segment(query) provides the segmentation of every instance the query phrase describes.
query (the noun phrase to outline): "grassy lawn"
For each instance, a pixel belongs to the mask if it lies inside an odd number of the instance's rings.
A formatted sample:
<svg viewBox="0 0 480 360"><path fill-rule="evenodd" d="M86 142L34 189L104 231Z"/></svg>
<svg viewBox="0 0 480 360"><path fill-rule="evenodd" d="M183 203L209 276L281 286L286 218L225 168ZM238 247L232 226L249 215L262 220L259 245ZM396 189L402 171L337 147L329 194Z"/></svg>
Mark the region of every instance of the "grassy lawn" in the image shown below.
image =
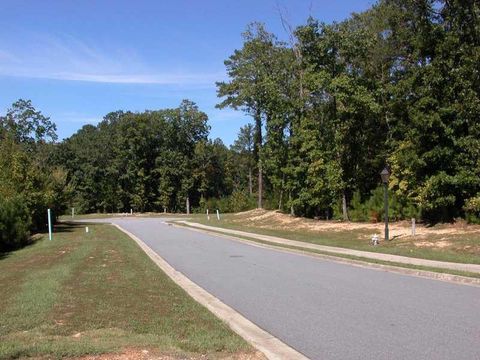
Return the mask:
<svg viewBox="0 0 480 360"><path fill-rule="evenodd" d="M415 270L422 270L432 272L442 273L467 277L480 278L480 274L469 272L450 269L440 268L425 266L408 264L381 260L370 258L344 254L337 254L330 252L312 249L296 246L285 245L277 243L261 240L253 237L237 235L233 235L234 237L280 248L290 249L299 251L302 253L310 253L322 255L329 257L332 257L353 260L360 263L365 262L371 264L386 265ZM177 225L182 227L195 229L197 227L182 223L178 223ZM216 230L209 230L209 232L217 233L221 235L225 235L224 232Z"/></svg>
<svg viewBox="0 0 480 360"><path fill-rule="evenodd" d="M45 236L26 248L4 255L0 262L0 358L43 357L53 358L82 356L89 354L120 353L129 349L147 350L151 354L169 355L175 357L199 358L205 354L208 358L253 358L254 351L247 343L177 286L146 256L133 240L109 225L89 225L91 231L86 235L83 225L63 224L57 228L52 242Z"/></svg>
<svg viewBox="0 0 480 360"><path fill-rule="evenodd" d="M91 219L110 218L116 215L115 214L101 213L93 213L91 214L75 214L74 219L73 217L74 220L87 219ZM71 215L61 215L59 219L63 221L67 221L72 220L72 219Z"/></svg>
<svg viewBox="0 0 480 360"><path fill-rule="evenodd" d="M252 216L238 214L224 214L219 222L213 215L209 221L204 214L191 216L190 221L212 226L280 237L288 239L322 245L398 255L425 259L464 263L480 264L480 233L470 233L454 232L447 234L431 234L421 237L413 237L409 236L396 238L389 242L382 242L380 246L374 247L370 245L370 238L374 231L363 229L354 229L342 230L340 222L338 229L313 230L308 228L310 224L318 224L318 221L307 219L298 219L299 226L290 226L267 219L252 220ZM448 246L433 246L437 243ZM432 246L418 246L425 243Z"/></svg>

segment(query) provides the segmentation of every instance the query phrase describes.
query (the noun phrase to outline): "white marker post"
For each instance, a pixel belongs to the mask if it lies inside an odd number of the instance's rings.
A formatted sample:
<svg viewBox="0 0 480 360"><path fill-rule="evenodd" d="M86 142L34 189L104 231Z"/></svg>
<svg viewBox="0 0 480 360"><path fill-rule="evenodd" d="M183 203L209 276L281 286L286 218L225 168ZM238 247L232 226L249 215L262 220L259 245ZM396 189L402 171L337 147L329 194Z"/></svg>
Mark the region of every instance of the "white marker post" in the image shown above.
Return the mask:
<svg viewBox="0 0 480 360"><path fill-rule="evenodd" d="M217 216L217 220L220 220L220 216L218 208L216 211Z"/></svg>
<svg viewBox="0 0 480 360"><path fill-rule="evenodd" d="M206 209L207 220L210 220L209 209Z"/></svg>
<svg viewBox="0 0 480 360"><path fill-rule="evenodd" d="M133 215L133 209L131 209L130 214L131 215Z"/></svg>
<svg viewBox="0 0 480 360"><path fill-rule="evenodd" d="M413 218L411 219L412 227L412 236L415 236L416 234L416 223L415 218Z"/></svg>
<svg viewBox="0 0 480 360"><path fill-rule="evenodd" d="M89 230L88 225L85 229L86 233L89 233Z"/></svg>
<svg viewBox="0 0 480 360"><path fill-rule="evenodd" d="M72 218L74 218L74 215L75 211L73 207L72 208Z"/></svg>
<svg viewBox="0 0 480 360"><path fill-rule="evenodd" d="M52 230L51 215L51 211L49 208L47 212L48 216L48 223L49 237L50 242L52 239Z"/></svg>

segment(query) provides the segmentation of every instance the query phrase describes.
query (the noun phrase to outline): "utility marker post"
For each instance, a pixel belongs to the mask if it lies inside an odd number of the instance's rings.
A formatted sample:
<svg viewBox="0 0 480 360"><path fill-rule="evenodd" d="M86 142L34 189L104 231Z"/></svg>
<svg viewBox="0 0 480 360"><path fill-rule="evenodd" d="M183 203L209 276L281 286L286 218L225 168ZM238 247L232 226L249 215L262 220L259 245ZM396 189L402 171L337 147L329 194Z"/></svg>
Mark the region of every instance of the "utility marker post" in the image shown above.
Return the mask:
<svg viewBox="0 0 480 360"><path fill-rule="evenodd" d="M217 216L217 220L220 220L220 216L218 208L216 211Z"/></svg>
<svg viewBox="0 0 480 360"><path fill-rule="evenodd" d="M72 218L74 218L75 211L73 207L72 208Z"/></svg>
<svg viewBox="0 0 480 360"><path fill-rule="evenodd" d="M384 184L384 199L385 227L384 234L385 232L385 240L388 241L390 240L389 235L389 226L388 222L389 218L388 211L388 185L386 184Z"/></svg>
<svg viewBox="0 0 480 360"><path fill-rule="evenodd" d="M133 209L131 207L130 215L133 215Z"/></svg>
<svg viewBox="0 0 480 360"><path fill-rule="evenodd" d="M207 220L210 220L209 209L206 209Z"/></svg>
<svg viewBox="0 0 480 360"><path fill-rule="evenodd" d="M49 208L47 212L48 218L48 223L49 237L50 242L52 239L52 230L51 215L51 211Z"/></svg>
<svg viewBox="0 0 480 360"><path fill-rule="evenodd" d="M385 167L380 174L381 176L382 181L384 185L384 209L385 215L384 213L385 221L385 240L388 241L390 240L389 235L389 230L388 223L389 219L388 214L388 183L390 175L390 173L387 167Z"/></svg>
<svg viewBox="0 0 480 360"><path fill-rule="evenodd" d="M411 219L412 227L412 236L415 236L416 234L416 222L415 218L413 218Z"/></svg>

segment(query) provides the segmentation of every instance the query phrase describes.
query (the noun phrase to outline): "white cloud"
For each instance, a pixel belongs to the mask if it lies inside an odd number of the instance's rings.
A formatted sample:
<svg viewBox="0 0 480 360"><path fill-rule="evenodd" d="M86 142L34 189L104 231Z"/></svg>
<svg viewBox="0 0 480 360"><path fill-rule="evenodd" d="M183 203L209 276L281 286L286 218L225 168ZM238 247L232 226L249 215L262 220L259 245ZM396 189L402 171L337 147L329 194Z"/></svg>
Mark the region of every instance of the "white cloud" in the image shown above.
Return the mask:
<svg viewBox="0 0 480 360"><path fill-rule="evenodd" d="M43 34L31 34L27 38L28 45L13 51L0 44L0 75L22 77L74 81L81 81L103 83L143 84L184 85L214 85L215 81L221 80L224 76L222 72L214 73L199 73L175 68L157 69L147 65L136 52L130 49L104 49L86 43L70 35L65 35L55 37Z"/></svg>
<svg viewBox="0 0 480 360"><path fill-rule="evenodd" d="M17 69L13 71L3 71L0 67L0 75L59 80L92 82L103 83L134 84L150 84L173 85L186 85L190 84L197 85L205 85L209 84L213 85L221 75L213 74L181 74L177 73L161 74L138 74L106 73L94 72L90 73L86 72L50 72L31 70Z"/></svg>
<svg viewBox="0 0 480 360"><path fill-rule="evenodd" d="M63 112L62 113L54 114L56 115L52 116L57 122L59 119L61 123L71 123L92 124L96 124L100 122L103 118L103 116L101 115L88 115L76 112Z"/></svg>

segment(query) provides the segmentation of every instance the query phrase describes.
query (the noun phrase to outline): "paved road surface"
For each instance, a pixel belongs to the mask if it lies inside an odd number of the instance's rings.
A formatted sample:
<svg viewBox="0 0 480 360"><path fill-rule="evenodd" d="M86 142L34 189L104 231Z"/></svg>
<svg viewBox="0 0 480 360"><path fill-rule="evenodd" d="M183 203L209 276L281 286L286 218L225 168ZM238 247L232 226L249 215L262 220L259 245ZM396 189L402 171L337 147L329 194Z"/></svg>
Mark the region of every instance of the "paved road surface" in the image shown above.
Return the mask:
<svg viewBox="0 0 480 360"><path fill-rule="evenodd" d="M110 219L140 238L177 270L261 327L312 359L457 359L480 359L480 288L453 284L370 269L366 269L300 255L265 249L215 236L165 225L161 219L145 218Z"/></svg>

